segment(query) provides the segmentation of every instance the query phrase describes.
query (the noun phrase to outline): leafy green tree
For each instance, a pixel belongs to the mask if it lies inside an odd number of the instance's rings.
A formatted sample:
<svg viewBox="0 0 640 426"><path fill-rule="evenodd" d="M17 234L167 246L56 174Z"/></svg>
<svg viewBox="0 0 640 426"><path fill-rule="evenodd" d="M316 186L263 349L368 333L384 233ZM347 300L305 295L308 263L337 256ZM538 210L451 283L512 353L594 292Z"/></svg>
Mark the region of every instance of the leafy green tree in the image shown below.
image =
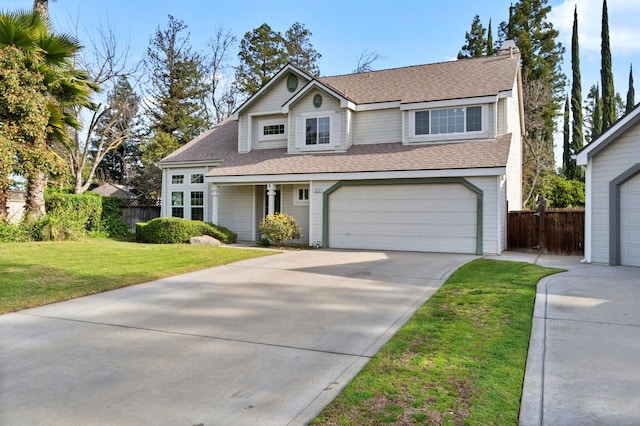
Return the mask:
<svg viewBox="0 0 640 426"><path fill-rule="evenodd" d="M236 70L235 78L237 87L240 92L248 96L253 95L277 73L287 62L287 56L284 38L281 33L273 31L269 25L265 23L252 31L246 33L240 43L240 47L238 56L240 62Z"/></svg>
<svg viewBox="0 0 640 426"><path fill-rule="evenodd" d="M585 183L579 180L573 180L567 179L561 176L553 175L547 175L543 181L541 187L541 193L549 202L548 207L559 208L580 208L585 206Z"/></svg>
<svg viewBox="0 0 640 426"><path fill-rule="evenodd" d="M93 107L90 97L100 87L90 82L86 72L75 69L73 61L81 46L72 36L64 34L56 34L50 31L40 12L19 12L0 15L0 48L12 45L22 50L26 67L31 66L36 60L41 61L37 71L42 74L48 100L47 107L49 114L47 144L31 147L23 152L19 158L19 173L27 178L26 218L29 222L45 213L44 192L48 176L61 171L62 161L53 148L55 144L69 144L69 128L81 128L80 123L72 113L73 109L79 107Z"/></svg>
<svg viewBox="0 0 640 426"><path fill-rule="evenodd" d="M473 19L470 31L466 32L465 37L466 41L457 57L459 59L482 57L485 53L486 47L487 47L486 30L480 21L480 17L476 14Z"/></svg>
<svg viewBox="0 0 640 426"><path fill-rule="evenodd" d="M634 89L633 74L632 65L630 66L629 79L629 85L627 95L626 104L626 108L625 112L627 113L634 109L635 103L635 94Z"/></svg>
<svg viewBox="0 0 640 426"><path fill-rule="evenodd" d="M245 96L250 96L254 94L265 84L285 65L290 62L312 75L318 76L320 72L317 61L322 57L313 47L310 38L312 33L297 21L286 32L284 36L279 32L275 31L266 23L245 34L241 41L238 55L240 64L236 67L235 82L238 91Z"/></svg>
<svg viewBox="0 0 640 426"><path fill-rule="evenodd" d="M577 5L574 10L574 17L571 50L572 78L571 104L572 124L572 134L569 155L569 161L565 176L570 179L583 179L582 169L577 167L572 157L578 153L583 147L584 143L583 128L582 93L581 77L579 53L578 26Z"/></svg>
<svg viewBox="0 0 640 426"><path fill-rule="evenodd" d="M296 22L287 30L284 37L284 41L287 54L288 62L316 77L320 75L320 70L317 62L321 58L321 54L314 49L310 39L312 35L311 31L305 28L303 24Z"/></svg>
<svg viewBox="0 0 640 426"><path fill-rule="evenodd" d="M614 85L612 69L612 62L609 35L608 16L607 1L603 0L602 19L601 44L601 73L602 95L602 129L604 130L610 127L617 119L615 97Z"/></svg>
<svg viewBox="0 0 640 426"><path fill-rule="evenodd" d="M566 79L561 70L561 66L564 48L557 40L559 34L548 19L548 15L551 9L546 0L520 0L510 7L509 21L500 23L500 38L514 40L520 51L522 66L525 126L523 171L524 195L523 203L527 205L534 199L533 195L540 192L540 178L547 174L555 173L553 150L553 136L555 128L555 118L561 109L563 98L562 94Z"/></svg>
<svg viewBox="0 0 640 426"><path fill-rule="evenodd" d="M48 100L42 74L38 71L39 61L34 59L28 69L23 52L14 46L5 46L0 51L0 124L0 170L0 225L7 217L7 192L10 182L9 175L17 169L16 159L24 156L23 151L45 147L47 143L47 126L49 121Z"/></svg>

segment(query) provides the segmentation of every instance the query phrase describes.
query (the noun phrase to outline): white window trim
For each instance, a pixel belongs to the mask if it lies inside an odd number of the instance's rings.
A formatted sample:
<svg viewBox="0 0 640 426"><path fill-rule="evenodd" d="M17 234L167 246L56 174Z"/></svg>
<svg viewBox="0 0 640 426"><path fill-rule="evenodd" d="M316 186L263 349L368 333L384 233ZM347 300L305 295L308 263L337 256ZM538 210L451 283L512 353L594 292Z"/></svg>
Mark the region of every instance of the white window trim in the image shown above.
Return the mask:
<svg viewBox="0 0 640 426"><path fill-rule="evenodd" d="M472 138L486 135L488 132L488 109L486 104L479 105L476 104L472 105L450 106L440 108L418 109L409 111L409 123L410 129L409 136L417 142L455 139L459 139L462 137L468 137ZM463 108L465 111L465 130L466 128L466 109L472 107L481 107L481 130L477 131L468 131L449 133L427 134L416 134L416 130L415 126L416 122L415 116L417 112ZM431 113L429 119L429 127L431 130L432 119L431 121Z"/></svg>
<svg viewBox="0 0 640 426"><path fill-rule="evenodd" d="M310 189L308 185L294 185L293 188L293 206L309 206L309 203ZM306 189L307 191L307 199L302 201L299 197L299 190L301 189Z"/></svg>
<svg viewBox="0 0 640 426"><path fill-rule="evenodd" d="M338 113L334 110L324 110L320 111L317 111L299 114L299 118L302 122L303 130L300 136L303 140L297 141L296 145L300 152L319 151L334 151L340 146L341 136L338 123L334 120L334 117L340 118ZM324 117L328 117L330 121L330 139L328 144L324 144L306 145L306 119L313 118L322 118Z"/></svg>
<svg viewBox="0 0 640 426"><path fill-rule="evenodd" d="M281 119L259 120L258 125L258 141L284 140L288 138L287 131L287 121L285 117ZM284 125L284 133L280 134L272 135L264 135L264 128L271 125Z"/></svg>

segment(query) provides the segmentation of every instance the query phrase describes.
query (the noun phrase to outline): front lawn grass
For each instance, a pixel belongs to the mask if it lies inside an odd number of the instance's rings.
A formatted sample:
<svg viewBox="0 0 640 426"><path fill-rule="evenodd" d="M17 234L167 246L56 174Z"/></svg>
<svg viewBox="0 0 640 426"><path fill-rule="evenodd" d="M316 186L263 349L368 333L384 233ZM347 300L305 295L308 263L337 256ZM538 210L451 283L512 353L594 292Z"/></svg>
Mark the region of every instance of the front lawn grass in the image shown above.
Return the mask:
<svg viewBox="0 0 640 426"><path fill-rule="evenodd" d="M0 243L0 314L105 291L192 271L274 253L260 250L178 244L165 245L136 243L103 239L93 239L85 241L60 242Z"/></svg>
<svg viewBox="0 0 640 426"><path fill-rule="evenodd" d="M313 423L325 425L422 424L453 425L517 425L536 289L536 283L545 276L562 271L525 263L479 259L463 266L453 274L435 295L430 298L323 412Z"/></svg>

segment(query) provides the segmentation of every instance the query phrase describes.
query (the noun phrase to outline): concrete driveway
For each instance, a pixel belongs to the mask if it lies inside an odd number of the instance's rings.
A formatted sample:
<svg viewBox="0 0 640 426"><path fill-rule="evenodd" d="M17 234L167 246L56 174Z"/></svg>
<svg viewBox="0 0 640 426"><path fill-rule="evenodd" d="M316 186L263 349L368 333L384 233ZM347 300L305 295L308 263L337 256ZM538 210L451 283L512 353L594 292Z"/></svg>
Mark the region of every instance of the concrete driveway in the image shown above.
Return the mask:
<svg viewBox="0 0 640 426"><path fill-rule="evenodd" d="M0 424L70 424L236 425L303 424L313 418L342 388L454 270L475 257L467 255L311 250L290 252L232 264L38 308L0 316Z"/></svg>

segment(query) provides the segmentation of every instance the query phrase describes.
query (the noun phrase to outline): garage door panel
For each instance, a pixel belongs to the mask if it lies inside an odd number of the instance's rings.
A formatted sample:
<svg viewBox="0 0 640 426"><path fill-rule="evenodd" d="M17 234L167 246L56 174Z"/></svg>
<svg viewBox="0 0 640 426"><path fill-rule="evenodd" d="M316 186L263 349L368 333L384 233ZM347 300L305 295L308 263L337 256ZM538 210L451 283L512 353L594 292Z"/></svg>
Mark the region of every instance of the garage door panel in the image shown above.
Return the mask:
<svg viewBox="0 0 640 426"><path fill-rule="evenodd" d="M329 214L329 246L337 248L358 248L463 253L476 253L477 203L476 194L461 184L426 184L424 185L388 185L356 187L344 186L330 195Z"/></svg>
<svg viewBox="0 0 640 426"><path fill-rule="evenodd" d="M620 257L621 264L629 266L640 266L640 175L637 175L620 186Z"/></svg>

